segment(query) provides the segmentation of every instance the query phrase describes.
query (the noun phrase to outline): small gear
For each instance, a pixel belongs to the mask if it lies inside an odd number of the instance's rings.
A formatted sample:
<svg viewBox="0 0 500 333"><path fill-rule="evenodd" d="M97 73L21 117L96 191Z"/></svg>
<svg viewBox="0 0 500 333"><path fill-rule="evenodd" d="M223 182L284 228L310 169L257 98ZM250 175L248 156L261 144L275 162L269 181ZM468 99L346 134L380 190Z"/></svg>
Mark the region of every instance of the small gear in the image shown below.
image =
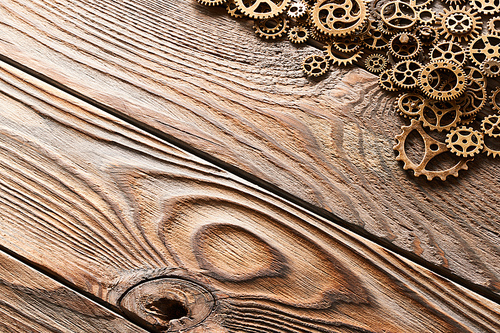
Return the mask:
<svg viewBox="0 0 500 333"><path fill-rule="evenodd" d="M367 6L364 0L318 0L312 9L311 14L311 21L320 32L332 36L344 36L352 34L361 28L362 28L365 22L368 18Z"/></svg>
<svg viewBox="0 0 500 333"><path fill-rule="evenodd" d="M288 20L284 17L280 16L261 20L255 20L254 27L255 32L259 37L267 39L274 39L279 38L284 35L287 31L288 27Z"/></svg>
<svg viewBox="0 0 500 333"><path fill-rule="evenodd" d="M226 0L196 0L201 4L207 6L218 6L226 3L228 1Z"/></svg>
<svg viewBox="0 0 500 333"><path fill-rule="evenodd" d="M419 39L414 35L410 33L403 32L396 35L390 40L389 45L389 51L394 57L398 59L403 60L413 59L417 57L421 50L421 43Z"/></svg>
<svg viewBox="0 0 500 333"><path fill-rule="evenodd" d="M317 29L314 25L310 25L310 38L316 41L321 42L323 43L328 42L331 40L331 37L322 33L322 32Z"/></svg>
<svg viewBox="0 0 500 333"><path fill-rule="evenodd" d="M354 52L360 49L362 45L361 42L361 38L357 36L348 36L344 37L337 37L332 41L333 45L334 48L339 51L345 53L349 53Z"/></svg>
<svg viewBox="0 0 500 333"><path fill-rule="evenodd" d="M421 26L416 29L416 36L419 37L419 38L423 45L429 46L435 44L438 40L439 38L438 33L434 27L428 26Z"/></svg>
<svg viewBox="0 0 500 333"><path fill-rule="evenodd" d="M452 130L447 134L446 143L451 152L461 157L471 157L482 151L483 145L483 133L475 130L469 127L462 126Z"/></svg>
<svg viewBox="0 0 500 333"><path fill-rule="evenodd" d="M480 66L482 62L488 59L496 58L500 58L500 36L489 34L487 35L483 35L476 38L470 42L467 52L470 59L476 66Z"/></svg>
<svg viewBox="0 0 500 333"><path fill-rule="evenodd" d="M497 36L500 35L500 17L492 17L488 22L488 30L490 34L497 35Z"/></svg>
<svg viewBox="0 0 500 333"><path fill-rule="evenodd" d="M438 17L438 22L440 33L446 39L453 41L467 41L471 38L475 38L481 31L481 17L471 9L461 9L458 5L456 8L449 10L445 8L443 10Z"/></svg>
<svg viewBox="0 0 500 333"><path fill-rule="evenodd" d="M404 2L396 1L392 1L383 5L381 9L380 14L382 21L390 28L400 30L405 30L411 28L417 21L417 13L414 6Z"/></svg>
<svg viewBox="0 0 500 333"><path fill-rule="evenodd" d="M422 66L419 62L412 60L405 60L395 64L393 67L393 74L392 79L396 85L404 89L409 89L417 87L418 83L418 77L421 70Z"/></svg>
<svg viewBox="0 0 500 333"><path fill-rule="evenodd" d="M393 35L397 33L399 31L397 30L389 27L382 21L378 21L377 26L382 33L386 35Z"/></svg>
<svg viewBox="0 0 500 333"><path fill-rule="evenodd" d="M307 28L302 26L295 26L289 30L288 35L290 42L297 44L301 43L305 43L308 40L309 36L309 32Z"/></svg>
<svg viewBox="0 0 500 333"><path fill-rule="evenodd" d="M303 1L299 0L294 0L290 5L287 13L288 17L292 18L293 19L298 19L304 17L307 13L307 6Z"/></svg>
<svg viewBox="0 0 500 333"><path fill-rule="evenodd" d="M490 96L490 104L493 110L498 111L496 112L500 113L500 87L498 87L494 90L493 90Z"/></svg>
<svg viewBox="0 0 500 333"><path fill-rule="evenodd" d="M454 100L450 101L438 101L427 99L426 98L419 112L419 119L424 127L441 132L445 129L447 131L456 126L460 120L461 114L460 108Z"/></svg>
<svg viewBox="0 0 500 333"><path fill-rule="evenodd" d="M441 60L433 61L422 68L418 80L418 84L420 88L424 93L424 94L433 99L445 101L457 98L463 94L467 85L467 79L465 73L459 64L452 61L448 62ZM440 85L433 84L431 80L433 73L437 73L440 77Z"/></svg>
<svg viewBox="0 0 500 333"><path fill-rule="evenodd" d="M436 12L432 9L426 8L424 7L417 11L417 15L418 23L421 25L426 25L430 26L433 25L436 19Z"/></svg>
<svg viewBox="0 0 500 333"><path fill-rule="evenodd" d="M226 9L230 16L234 18L241 18L245 16L240 12L240 11L236 5L235 0L228 0L226 3Z"/></svg>
<svg viewBox="0 0 500 333"><path fill-rule="evenodd" d="M379 76L378 82L381 88L387 91L393 92L394 91L398 91L399 89L392 80L392 70L390 69L386 69L388 70L383 71Z"/></svg>
<svg viewBox="0 0 500 333"><path fill-rule="evenodd" d="M329 68L329 64L327 59L322 55L317 54L315 55L311 55L305 58L303 62L303 69L304 73L308 76L312 76L317 77L322 75L326 73Z"/></svg>
<svg viewBox="0 0 500 333"><path fill-rule="evenodd" d="M453 61L461 65L465 64L466 58L466 52L459 44L449 41L447 42L443 42L436 45L431 51L430 55L432 60Z"/></svg>
<svg viewBox="0 0 500 333"><path fill-rule="evenodd" d="M235 0L235 3L242 14L249 17L253 19L257 19L261 20L270 18L278 16L286 10L291 0Z"/></svg>
<svg viewBox="0 0 500 333"><path fill-rule="evenodd" d="M392 148L399 153L396 159L404 163L403 169L406 170L412 169L416 177L424 175L429 181L437 177L444 181L451 175L458 177L458 172L461 170L468 170L467 162L471 161L473 158L462 158L454 165L446 169L438 170L427 170L426 167L435 157L449 151L446 144L438 141L430 136L423 128L420 122L413 118L409 126L402 126L402 133L395 137L397 144ZM415 163L409 158L405 149L407 139L410 133L415 131L418 133L422 139L424 144L424 155L421 161Z"/></svg>
<svg viewBox="0 0 500 333"><path fill-rule="evenodd" d="M395 105L396 103L396 109L399 114L406 118L417 118L423 108L426 98L420 94L415 92L405 92L407 93L400 94L396 100Z"/></svg>
<svg viewBox="0 0 500 333"><path fill-rule="evenodd" d="M497 0L470 0L472 7L482 14L489 15L497 14L500 13L500 2Z"/></svg>
<svg viewBox="0 0 500 333"><path fill-rule="evenodd" d="M500 75L500 60L492 58L491 59L487 59L482 62L480 67L481 71L485 76L490 77L499 77Z"/></svg>
<svg viewBox="0 0 500 333"><path fill-rule="evenodd" d="M387 61L387 57L382 54L373 53L365 59L365 68L369 71L373 73L379 73L383 71L387 65L388 59Z"/></svg>
<svg viewBox="0 0 500 333"><path fill-rule="evenodd" d="M482 120L481 124L481 128L483 132L487 135L495 138L500 137L500 115L490 115L488 116Z"/></svg>

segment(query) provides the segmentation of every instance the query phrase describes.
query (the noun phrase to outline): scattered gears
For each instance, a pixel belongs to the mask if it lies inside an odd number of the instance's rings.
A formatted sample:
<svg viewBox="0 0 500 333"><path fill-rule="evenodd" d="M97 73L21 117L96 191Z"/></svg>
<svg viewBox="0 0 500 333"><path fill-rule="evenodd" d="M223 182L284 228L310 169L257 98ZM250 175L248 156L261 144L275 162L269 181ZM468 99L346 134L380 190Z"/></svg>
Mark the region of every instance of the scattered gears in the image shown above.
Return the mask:
<svg viewBox="0 0 500 333"><path fill-rule="evenodd" d="M447 146L451 152L461 157L471 157L482 151L483 145L483 133L466 126L462 126L452 130L447 134L446 141Z"/></svg>
<svg viewBox="0 0 500 333"><path fill-rule="evenodd" d="M317 54L315 55L311 55L305 58L303 62L303 69L304 73L308 76L318 77L325 74L329 68L329 63L327 59L322 55Z"/></svg>
<svg viewBox="0 0 500 333"><path fill-rule="evenodd" d="M500 75L500 61L500 57L496 59L492 58L493 59L487 59L482 62L480 67L481 71L485 76L490 77L499 77Z"/></svg>
<svg viewBox="0 0 500 333"><path fill-rule="evenodd" d="M255 32L259 37L267 39L274 39L279 38L284 35L287 31L288 27L288 21L284 16L275 17L261 20L256 20L254 24L254 28Z"/></svg>
<svg viewBox="0 0 500 333"><path fill-rule="evenodd" d="M456 8L449 10L445 8L443 10L438 17L438 21L440 34L444 36L445 39L458 42L467 41L472 38L475 38L481 31L481 19L479 15L471 9L462 9L458 5Z"/></svg>
<svg viewBox="0 0 500 333"><path fill-rule="evenodd" d="M500 2L497 0L470 0L470 2L473 8L482 14L489 15L497 14L500 13Z"/></svg>
<svg viewBox="0 0 500 333"><path fill-rule="evenodd" d="M450 62L440 60L436 61L433 61L422 68L418 80L419 87L425 95L433 99L444 101L454 99L463 94L467 85L467 78L464 71L459 64L452 61ZM440 77L439 84L435 84L432 78L434 73Z"/></svg>
<svg viewBox="0 0 500 333"><path fill-rule="evenodd" d="M490 34L486 35L483 35L476 38L470 42L468 50L468 54L469 58L475 66L480 66L482 62L488 59L496 58L500 58L500 36Z"/></svg>
<svg viewBox="0 0 500 333"><path fill-rule="evenodd" d="M318 30L325 34L332 36L344 36L352 34L363 26L368 17L367 6L363 0L318 0L312 9L311 14L312 23L315 25Z"/></svg>
<svg viewBox="0 0 500 333"><path fill-rule="evenodd" d="M303 26L295 26L289 30L288 35L290 42L297 44L304 43L308 40L309 36L309 32L307 28Z"/></svg>
<svg viewBox="0 0 500 333"><path fill-rule="evenodd" d="M490 104L493 110L494 110L498 113L500 113L500 87L498 87L494 90L493 90L490 96Z"/></svg>
<svg viewBox="0 0 500 333"><path fill-rule="evenodd" d="M382 54L373 53L365 59L365 68L369 71L373 73L379 73L383 71L386 67L388 62L387 57Z"/></svg>
<svg viewBox="0 0 500 333"><path fill-rule="evenodd" d="M392 79L396 85L404 89L409 89L417 87L418 83L418 78L420 73L422 69L422 65L418 62L413 60L405 60L395 64L393 67L393 74Z"/></svg>
<svg viewBox="0 0 500 333"><path fill-rule="evenodd" d="M301 0L294 0L290 5L287 14L289 18L296 19L303 18L307 13L307 5Z"/></svg>
<svg viewBox="0 0 500 333"><path fill-rule="evenodd" d="M248 17L253 19L257 19L261 20L275 17L279 15L284 12L287 8L291 0L235 0L235 4L241 12L243 14Z"/></svg>
<svg viewBox="0 0 500 333"><path fill-rule="evenodd" d="M389 51L394 57L398 59L403 60L413 59L417 57L421 50L421 43L419 39L415 35L410 33L403 32L396 35L390 40L389 47Z"/></svg>
<svg viewBox="0 0 500 333"><path fill-rule="evenodd" d="M484 133L485 134L495 138L500 137L500 115L489 115L482 120L481 124L481 128Z"/></svg>

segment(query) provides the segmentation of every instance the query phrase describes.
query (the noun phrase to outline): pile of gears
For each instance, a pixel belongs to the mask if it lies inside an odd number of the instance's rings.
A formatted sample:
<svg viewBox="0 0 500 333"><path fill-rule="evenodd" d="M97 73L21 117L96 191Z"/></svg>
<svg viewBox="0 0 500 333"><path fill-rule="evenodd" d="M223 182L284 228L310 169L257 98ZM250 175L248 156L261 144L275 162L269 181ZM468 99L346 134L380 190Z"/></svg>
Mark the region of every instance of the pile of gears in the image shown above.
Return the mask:
<svg viewBox="0 0 500 333"><path fill-rule="evenodd" d="M287 36L291 43L299 44L308 42L323 47L323 53L310 55L303 60L302 67L307 76L317 77L326 73L332 65L345 66L356 64L379 76L380 88L390 92L400 92L395 102L396 111L402 116L409 119L410 125L402 127L402 133L396 136L397 144L393 147L398 153L397 159L404 162L404 169L413 171L415 176L426 176L429 181L436 177L445 180L449 175L458 176L458 171L468 169L467 163L476 155L482 152L495 158L500 156L500 87L495 78L500 78L500 0L444 0L444 4L437 4L430 0L373 0L369 2L357 0L197 0L202 4L210 6L225 6L229 14L236 18L247 17L255 20L254 28L257 35L268 40ZM408 157L407 140L411 132L416 132L422 137L424 149L422 161L415 163ZM456 156L452 165L439 170L429 166L432 159L444 153L450 153ZM436 139L436 132L442 134L443 140Z"/></svg>

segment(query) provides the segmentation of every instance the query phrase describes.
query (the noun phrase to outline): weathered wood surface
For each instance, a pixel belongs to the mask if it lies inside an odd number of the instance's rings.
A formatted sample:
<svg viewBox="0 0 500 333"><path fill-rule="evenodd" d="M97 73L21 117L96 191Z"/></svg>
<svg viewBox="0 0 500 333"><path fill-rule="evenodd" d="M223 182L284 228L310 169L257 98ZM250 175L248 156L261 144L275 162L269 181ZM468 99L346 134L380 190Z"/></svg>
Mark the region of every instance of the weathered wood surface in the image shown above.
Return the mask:
<svg viewBox="0 0 500 333"><path fill-rule="evenodd" d="M108 0L0 0L0 53L9 57L125 115L159 130L225 162L238 167L322 209L333 212L352 224L363 227L368 232L474 283L498 292L500 271L498 239L500 234L498 214L500 183L495 175L500 172L498 162L480 156L458 180L431 183L411 177L394 158L393 137L400 132L400 120L394 114L391 97L378 89L375 77L359 69L334 69L325 80L307 80L301 72L300 63L304 56L318 51L310 47L296 48L287 43L265 43L253 35L251 21L233 20L220 9L206 8L191 0L164 1Z"/></svg>
<svg viewBox="0 0 500 333"><path fill-rule="evenodd" d="M105 333L137 333L146 331L90 300L80 295L1 251L0 254L0 332L5 333L53 333L58 332Z"/></svg>
<svg viewBox="0 0 500 333"><path fill-rule="evenodd" d="M163 142L8 65L0 64L0 244L44 269L56 274L81 290L92 294L116 307L130 308L130 302L120 304L121 297L132 287L147 279L166 276L187 279L210 291L216 300L216 308L202 325L196 327L193 332L384 332L488 332L500 330L500 306L341 228L253 185ZM139 298L143 308L159 311L158 301Z"/></svg>

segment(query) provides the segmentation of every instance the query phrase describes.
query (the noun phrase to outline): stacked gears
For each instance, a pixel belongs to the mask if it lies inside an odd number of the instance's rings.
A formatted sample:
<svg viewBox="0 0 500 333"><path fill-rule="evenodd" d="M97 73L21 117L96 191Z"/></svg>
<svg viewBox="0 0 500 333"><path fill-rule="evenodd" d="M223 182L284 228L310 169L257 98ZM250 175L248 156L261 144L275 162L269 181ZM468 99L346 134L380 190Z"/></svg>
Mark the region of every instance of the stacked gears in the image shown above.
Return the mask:
<svg viewBox="0 0 500 333"><path fill-rule="evenodd" d="M458 171L468 169L467 163L482 152L495 158L500 156L500 88L497 80L500 76L500 2L496 0L444 0L443 6L432 6L433 0L278 0L196 0L202 4L209 6L225 6L231 16L237 18L246 17L254 20L254 30L259 37L266 39L275 39L287 36L291 43L297 44L308 43L323 49L322 53L309 55L302 61L302 68L306 76L317 77L326 74L331 66L358 65L379 76L379 87L389 92L400 92L395 103L395 111L410 122L396 138L394 149L398 153L396 159L404 162L404 169L412 170L415 176L424 176L429 180L436 178L444 180L450 175L458 176ZM412 162L407 151L407 139L413 131L423 139L424 147L423 159L418 163ZM434 158L442 154L451 154L455 156L455 163L440 170ZM439 142L431 132L436 132L446 139Z"/></svg>

